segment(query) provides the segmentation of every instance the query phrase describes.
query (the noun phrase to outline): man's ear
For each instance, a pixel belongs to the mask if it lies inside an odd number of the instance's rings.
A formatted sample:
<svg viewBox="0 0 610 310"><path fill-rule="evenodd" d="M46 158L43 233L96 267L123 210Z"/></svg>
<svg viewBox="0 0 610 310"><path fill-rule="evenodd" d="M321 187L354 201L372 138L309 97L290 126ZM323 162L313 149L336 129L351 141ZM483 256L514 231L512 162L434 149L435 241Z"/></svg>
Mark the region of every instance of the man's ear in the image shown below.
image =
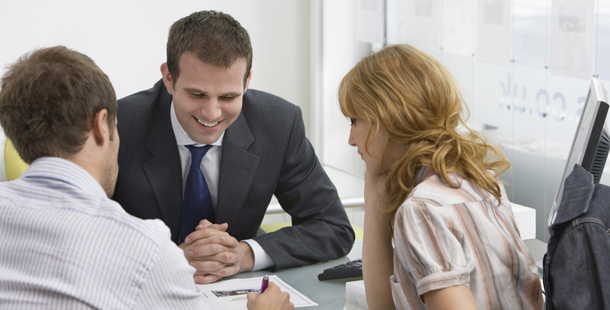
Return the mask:
<svg viewBox="0 0 610 310"><path fill-rule="evenodd" d="M173 95L173 81L170 73L168 67L167 63L163 63L160 68L162 75L163 81L167 90L170 95Z"/></svg>
<svg viewBox="0 0 610 310"><path fill-rule="evenodd" d="M107 120L108 114L107 109L101 109L95 116L92 130L92 134L95 140L97 145L103 145L109 137L109 129Z"/></svg>

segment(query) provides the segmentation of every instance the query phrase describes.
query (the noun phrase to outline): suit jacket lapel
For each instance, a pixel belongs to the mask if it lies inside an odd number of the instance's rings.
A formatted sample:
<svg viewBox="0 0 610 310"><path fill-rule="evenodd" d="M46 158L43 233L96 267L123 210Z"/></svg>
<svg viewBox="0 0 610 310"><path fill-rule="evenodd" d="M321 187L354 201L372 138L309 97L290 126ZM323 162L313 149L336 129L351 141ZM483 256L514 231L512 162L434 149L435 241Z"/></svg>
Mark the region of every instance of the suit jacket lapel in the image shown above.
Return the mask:
<svg viewBox="0 0 610 310"><path fill-rule="evenodd" d="M153 191L163 217L163 221L169 226L173 236L178 236L181 221L182 207L182 182L180 160L176 141L171 124L170 115L170 107L172 98L160 81L160 89L157 103L154 110L146 143L146 147L152 156L148 161L143 164L143 169L150 185Z"/></svg>
<svg viewBox="0 0 610 310"><path fill-rule="evenodd" d="M223 146L220 170L219 185L216 213L216 223L230 222L239 212L246 198L256 171L260 157L249 152L248 149L254 140L253 136L244 117L242 112L234 123L226 130L223 142Z"/></svg>

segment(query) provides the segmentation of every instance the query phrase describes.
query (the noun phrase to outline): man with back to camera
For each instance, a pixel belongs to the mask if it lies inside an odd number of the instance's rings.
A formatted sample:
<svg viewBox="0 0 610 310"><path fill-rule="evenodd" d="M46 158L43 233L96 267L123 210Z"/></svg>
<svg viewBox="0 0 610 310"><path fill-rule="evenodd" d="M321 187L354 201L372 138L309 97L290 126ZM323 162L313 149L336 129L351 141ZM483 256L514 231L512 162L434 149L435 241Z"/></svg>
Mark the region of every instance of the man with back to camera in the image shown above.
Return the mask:
<svg viewBox="0 0 610 310"><path fill-rule="evenodd" d="M298 107L276 96L247 88L251 78L252 50L248 32L228 14L212 11L200 11L178 20L170 28L167 45L167 62L161 65L162 79L150 89L119 100L118 129L124 142L119 151L120 172L114 199L133 215L142 218L160 218L170 227L172 238L184 251L185 256L197 270L195 277L196 283L209 283L238 272L268 268L280 269L339 258L347 254L353 245L354 233L335 189L319 162L305 134L301 113ZM274 194L286 212L292 216L292 226L267 234L257 234L269 202Z"/></svg>
<svg viewBox="0 0 610 310"><path fill-rule="evenodd" d="M119 140L116 124L117 105L114 90L108 78L89 57L61 46L34 51L22 57L10 67L1 80L0 101L0 124L22 158L31 165L19 179L0 184L0 309L210 309L204 302L204 297L192 280L195 271L184 258L183 252L171 241L169 229L160 220L142 220L127 214L118 203L109 199L114 190L118 173L117 159ZM277 285L270 285L264 294L249 293L248 309L294 309L288 294L280 291Z"/></svg>

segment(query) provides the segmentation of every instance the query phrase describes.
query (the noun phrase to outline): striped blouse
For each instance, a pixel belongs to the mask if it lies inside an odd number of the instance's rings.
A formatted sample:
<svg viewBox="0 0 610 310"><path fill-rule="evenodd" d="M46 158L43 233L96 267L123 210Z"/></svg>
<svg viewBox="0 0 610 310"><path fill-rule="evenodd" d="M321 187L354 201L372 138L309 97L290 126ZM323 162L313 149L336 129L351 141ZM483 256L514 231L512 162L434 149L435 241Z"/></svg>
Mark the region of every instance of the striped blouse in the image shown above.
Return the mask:
<svg viewBox="0 0 610 310"><path fill-rule="evenodd" d="M101 186L86 170L71 162L58 158L45 157L36 160L20 178L12 182L0 182L0 309L209 309L203 302L201 293L193 282L194 268L189 265L182 252L170 239L169 229L159 220L141 220L129 215L115 202L107 198Z"/></svg>
<svg viewBox="0 0 610 310"><path fill-rule="evenodd" d="M396 213L394 232L395 245L394 264L394 275L390 278L395 305L400 309L427 309L419 298L430 291L460 285L469 287L480 309L541 309L543 301L537 268L525 244L521 239L503 184L498 180L503 196L500 206L494 197L473 183L454 173L449 174L451 181L462 186L453 190L428 166L420 174L420 181Z"/></svg>

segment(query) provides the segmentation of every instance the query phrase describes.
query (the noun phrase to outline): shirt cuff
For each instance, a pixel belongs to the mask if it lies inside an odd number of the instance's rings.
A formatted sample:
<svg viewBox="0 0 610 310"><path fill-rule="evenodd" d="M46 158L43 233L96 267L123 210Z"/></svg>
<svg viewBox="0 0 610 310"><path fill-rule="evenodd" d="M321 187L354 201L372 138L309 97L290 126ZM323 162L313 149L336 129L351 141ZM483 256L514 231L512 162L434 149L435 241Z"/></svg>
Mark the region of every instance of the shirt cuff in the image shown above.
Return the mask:
<svg viewBox="0 0 610 310"><path fill-rule="evenodd" d="M470 273L472 272L472 268L465 267L455 270L429 275L423 278L416 282L417 292L420 298L427 293L431 291L455 286L464 285L470 289Z"/></svg>
<svg viewBox="0 0 610 310"><path fill-rule="evenodd" d="M241 241L248 243L253 252L254 256L254 266L252 271L255 271L275 266L275 263L259 244L259 243L252 239L246 239Z"/></svg>

